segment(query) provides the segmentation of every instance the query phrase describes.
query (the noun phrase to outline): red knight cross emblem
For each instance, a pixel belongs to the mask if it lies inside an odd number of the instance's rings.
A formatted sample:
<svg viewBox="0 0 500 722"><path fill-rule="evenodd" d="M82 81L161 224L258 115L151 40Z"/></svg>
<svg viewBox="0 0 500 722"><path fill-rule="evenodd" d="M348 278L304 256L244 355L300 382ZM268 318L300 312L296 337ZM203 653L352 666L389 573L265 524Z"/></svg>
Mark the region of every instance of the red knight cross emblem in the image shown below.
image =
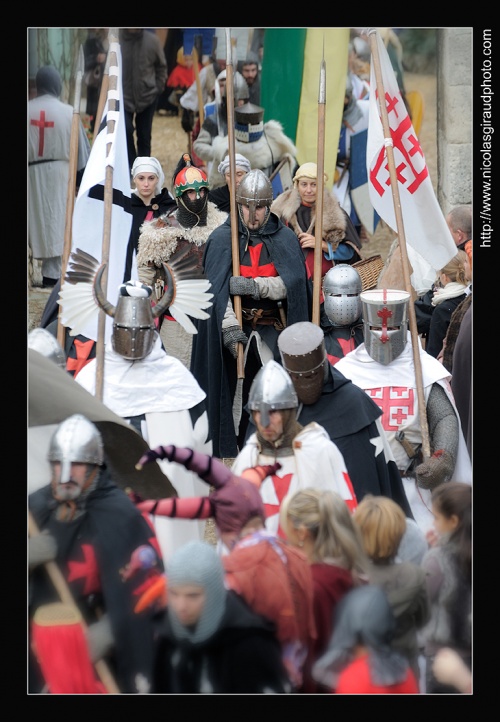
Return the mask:
<svg viewBox="0 0 500 722"><path fill-rule="evenodd" d="M395 166L397 174L398 183L405 188L410 194L414 194L422 183L428 176L428 171L422 149L415 133L405 105L400 94L390 95L386 90L385 97L387 111L393 143ZM375 161L374 166L370 170L370 182L381 198L390 188L390 177L388 163L386 159L385 147L382 147ZM378 91L376 93L378 99Z"/></svg>

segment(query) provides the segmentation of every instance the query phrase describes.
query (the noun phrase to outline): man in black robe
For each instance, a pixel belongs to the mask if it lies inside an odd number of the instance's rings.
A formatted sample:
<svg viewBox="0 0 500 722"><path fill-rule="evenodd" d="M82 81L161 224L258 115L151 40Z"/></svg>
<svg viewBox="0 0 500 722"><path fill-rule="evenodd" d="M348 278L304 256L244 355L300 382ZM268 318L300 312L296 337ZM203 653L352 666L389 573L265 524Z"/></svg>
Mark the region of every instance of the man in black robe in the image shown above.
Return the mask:
<svg viewBox="0 0 500 722"><path fill-rule="evenodd" d="M253 169L245 176L237 188L239 264L239 276L233 274L231 217L211 233L206 243L202 263L205 275L210 281L214 296L209 319L197 323L198 332L194 337L190 370L207 395L208 414L213 441L213 455L221 458L235 458L244 439L248 417L245 405L253 378L265 361L272 358L281 363L276 341L285 325L311 319L312 285L307 276L303 253L295 233L286 227L270 209L273 198L271 182L261 170ZM237 379L237 356L239 343L245 345L245 374L243 380ZM242 328L234 312L233 300L235 295L241 296Z"/></svg>

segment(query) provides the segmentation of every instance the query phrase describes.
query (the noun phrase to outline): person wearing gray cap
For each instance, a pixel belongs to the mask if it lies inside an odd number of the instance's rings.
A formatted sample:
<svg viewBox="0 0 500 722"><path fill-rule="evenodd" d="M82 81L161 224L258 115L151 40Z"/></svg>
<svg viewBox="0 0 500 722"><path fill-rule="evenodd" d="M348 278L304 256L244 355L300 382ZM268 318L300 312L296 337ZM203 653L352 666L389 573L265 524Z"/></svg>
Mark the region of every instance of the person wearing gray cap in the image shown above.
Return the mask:
<svg viewBox="0 0 500 722"><path fill-rule="evenodd" d="M281 652L273 623L257 614L234 592L226 589L223 562L212 545L199 541L191 541L175 552L167 566L168 603L166 613L160 621L156 647L153 693L202 694L223 694L238 693L265 694L288 693L292 691L281 657Z"/></svg>

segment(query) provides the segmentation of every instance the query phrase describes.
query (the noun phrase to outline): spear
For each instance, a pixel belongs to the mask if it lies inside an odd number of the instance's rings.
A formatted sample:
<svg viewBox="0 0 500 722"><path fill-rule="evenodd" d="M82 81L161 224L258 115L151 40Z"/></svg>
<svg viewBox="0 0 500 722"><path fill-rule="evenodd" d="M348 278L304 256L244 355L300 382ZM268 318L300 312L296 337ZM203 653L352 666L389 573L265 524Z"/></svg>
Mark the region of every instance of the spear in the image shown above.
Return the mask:
<svg viewBox="0 0 500 722"><path fill-rule="evenodd" d="M101 287L105 298L107 290L111 230L113 193L113 166L109 163L106 168L104 191L104 212L101 262L105 266L101 281ZM103 310L99 308L98 327L98 336L96 344L96 388L95 395L101 402L103 398L103 387L105 339L106 315ZM112 111L123 113L123 107L119 108L118 100L114 97L115 93L111 92L108 97L107 134L110 138L106 150L106 156L109 156L116 127L116 121L113 117ZM118 43L118 28L110 28L108 33L110 49L108 53L109 61L109 66L117 66L118 61L115 51L111 51L112 43ZM115 72L108 76L109 91L117 91L118 76Z"/></svg>
<svg viewBox="0 0 500 722"><path fill-rule="evenodd" d="M314 264L313 281L313 295L312 322L318 325L320 324L320 300L322 277L321 271L322 267L323 221L324 168L325 129L326 101L326 63L323 56L320 68L320 75L318 105L318 134L317 157L317 182L316 207L315 234Z"/></svg>
<svg viewBox="0 0 500 722"><path fill-rule="evenodd" d="M228 137L228 149L230 165L230 207L232 250L232 273L235 277L240 275L239 243L238 232L238 217L236 205L236 171L234 125L234 82L230 28L226 28L226 47L227 51L226 72L226 82ZM239 342L237 362L238 379L244 379L243 345ZM242 318L241 295L233 296L234 311L240 327L242 326Z"/></svg>
<svg viewBox="0 0 500 722"><path fill-rule="evenodd" d="M98 106L96 113L96 117L94 125L93 141L99 131L99 128L103 112L107 97L109 86L109 52L106 57L106 60L104 72L101 84Z"/></svg>
<svg viewBox="0 0 500 722"><path fill-rule="evenodd" d="M80 123L81 88L84 71L84 55L82 45L80 45L78 57L73 108L72 122L70 136L69 169L68 178L66 212L63 251L62 258L61 281L62 285L64 279L71 249L72 233L72 219L74 207L76 179L78 160L78 150ZM62 308L59 306L57 330L57 339L63 349L65 347L65 328L61 322Z"/></svg>
<svg viewBox="0 0 500 722"><path fill-rule="evenodd" d="M379 106L384 134L385 149L388 165L400 248L405 289L410 295L410 299L413 298L405 233L400 201L398 181L394 158L393 143L386 105L385 94L379 55L378 51L376 30L370 30L368 34L374 66ZM410 300L408 309L415 373L417 395L420 412L420 423L422 435L422 454L424 459L430 458L430 445L422 372L415 311L413 302Z"/></svg>
<svg viewBox="0 0 500 722"><path fill-rule="evenodd" d="M229 165L230 171L230 207L232 254L232 276L240 276L239 240L238 227L238 215L236 205L236 170L234 124L234 79L230 28L226 28L226 85L227 107L228 142ZM243 380L245 376L243 343L239 342L237 346L237 385L233 409L236 433L241 415L240 409L243 387ZM234 295L233 300L234 311L240 328L242 327L242 308L240 295Z"/></svg>

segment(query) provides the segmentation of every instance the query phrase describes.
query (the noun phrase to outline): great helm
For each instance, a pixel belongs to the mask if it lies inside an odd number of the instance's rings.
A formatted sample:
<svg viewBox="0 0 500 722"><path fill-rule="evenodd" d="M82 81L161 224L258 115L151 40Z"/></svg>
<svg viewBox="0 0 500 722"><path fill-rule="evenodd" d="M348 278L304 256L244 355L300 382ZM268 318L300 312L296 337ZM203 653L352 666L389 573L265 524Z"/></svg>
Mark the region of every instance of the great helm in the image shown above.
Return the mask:
<svg viewBox="0 0 500 722"><path fill-rule="evenodd" d="M326 354L323 330L317 325L310 322L298 322L283 329L278 338L278 347L281 355L283 366L290 376L300 402L307 404L313 404L320 397L327 367L326 362Z"/></svg>
<svg viewBox="0 0 500 722"><path fill-rule="evenodd" d="M242 205L248 205L250 210L249 217L249 223L255 222L255 209L261 207L269 207L273 201L273 191L271 183L269 179L261 169L253 169L248 172L240 183L236 190L236 203Z"/></svg>
<svg viewBox="0 0 500 722"><path fill-rule="evenodd" d="M141 360L148 356L152 351L157 335L155 319L160 317L166 311L174 296L173 279L169 268L163 264L166 276L165 286L167 290L155 306L151 307L151 300L152 288L137 281L129 281L121 285L116 306L112 304L105 298L102 288L101 281L106 265L104 264L97 273L94 280L94 296L98 304L113 320L113 331L111 339L112 348L118 354L131 361Z"/></svg>
<svg viewBox="0 0 500 722"><path fill-rule="evenodd" d="M28 347L38 352L53 362L62 369L66 369L66 359L64 351L54 335L44 328L38 327L29 332L28 337Z"/></svg>
<svg viewBox="0 0 500 722"><path fill-rule="evenodd" d="M362 290L362 280L357 270L348 264L337 264L325 274L323 280L324 310L331 324L335 327L342 327L349 326L359 319L362 313L360 294Z"/></svg>
<svg viewBox="0 0 500 722"><path fill-rule="evenodd" d="M376 361L384 365L388 365L402 353L407 343L408 317L408 309L410 298L410 293L405 291L392 289L374 289L365 291L360 294L364 329L364 342L367 353Z"/></svg>
<svg viewBox="0 0 500 722"><path fill-rule="evenodd" d="M269 422L269 411L297 408L298 404L298 398L291 379L289 375L281 365L271 358L257 373L251 385L248 401L248 407L251 411L256 410L260 411L262 425L267 426Z"/></svg>
<svg viewBox="0 0 500 722"><path fill-rule="evenodd" d="M246 143L256 142L263 134L263 124L264 108L249 102L235 108L235 136L236 140Z"/></svg>
<svg viewBox="0 0 500 722"><path fill-rule="evenodd" d="M61 464L61 472L60 483L66 483L71 477L71 462L86 463L101 466L104 460L104 454L102 438L100 432L94 424L81 414L74 414L59 424L51 438L47 459L52 462L58 460Z"/></svg>

